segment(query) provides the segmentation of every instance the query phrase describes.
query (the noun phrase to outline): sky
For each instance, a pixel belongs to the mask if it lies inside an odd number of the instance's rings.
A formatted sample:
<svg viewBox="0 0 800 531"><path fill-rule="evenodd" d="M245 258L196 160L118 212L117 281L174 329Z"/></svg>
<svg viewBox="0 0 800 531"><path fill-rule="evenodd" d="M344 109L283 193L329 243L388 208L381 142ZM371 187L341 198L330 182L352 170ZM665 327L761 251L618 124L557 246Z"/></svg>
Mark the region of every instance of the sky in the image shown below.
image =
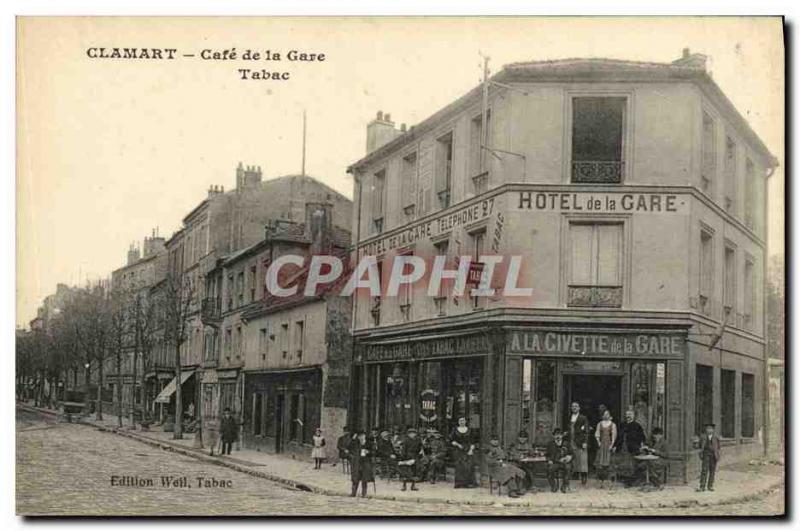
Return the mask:
<svg viewBox="0 0 800 531"><path fill-rule="evenodd" d="M482 54L490 56L493 72L511 62L579 57L597 57L660 62L676 60L684 47L708 55L710 74L781 164L769 182L769 254L783 253L784 61L780 19L714 18L415 18L411 19L136 18L21 18L17 38L17 325L26 326L44 297L60 282L75 284L108 277L112 270L124 265L128 246L156 229L167 238L180 227L181 219L205 197L211 184L234 188L236 164L261 165L265 178L301 172L302 112L308 116L306 172L351 198L352 184L345 167L364 156L366 123L380 110L390 113L395 122L414 125L480 83ZM89 59L86 49L100 47L174 48L196 57L168 61ZM240 80L239 67L290 73L288 81ZM240 55L248 49L282 53L282 61L243 62ZM235 48L238 60L204 60L199 56L204 48L221 52ZM287 61L289 50L326 54L322 62Z"/></svg>

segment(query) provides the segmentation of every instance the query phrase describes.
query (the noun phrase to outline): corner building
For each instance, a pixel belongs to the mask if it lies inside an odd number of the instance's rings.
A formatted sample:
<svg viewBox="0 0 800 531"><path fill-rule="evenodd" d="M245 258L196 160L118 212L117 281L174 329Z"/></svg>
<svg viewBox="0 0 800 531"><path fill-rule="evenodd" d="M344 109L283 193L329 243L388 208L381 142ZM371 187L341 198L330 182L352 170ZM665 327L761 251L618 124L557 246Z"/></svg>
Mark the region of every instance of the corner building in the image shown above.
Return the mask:
<svg viewBox="0 0 800 531"><path fill-rule="evenodd" d="M631 408L647 433L662 426L671 452L670 481L693 479L699 464L691 441L709 420L717 424L726 461L763 452L765 343L764 298L766 179L777 162L707 73L704 56L687 51L676 61L665 64L593 59L508 64L489 81L485 113L481 85L412 128L399 128L382 112L367 127L367 155L348 169L355 177L354 230L358 256L376 255L385 287L394 255L447 255L450 270L457 256L521 255L520 286L533 288L532 297L453 297L445 288L439 297L428 297L426 281L391 298L354 297L354 364L350 402L350 419L360 426L431 425L449 432L463 415L485 443L493 432L508 444L523 427L537 445L545 445L553 427L567 427L569 404L576 400L594 427L604 403L618 424ZM502 288L506 277L499 269L492 286Z"/></svg>

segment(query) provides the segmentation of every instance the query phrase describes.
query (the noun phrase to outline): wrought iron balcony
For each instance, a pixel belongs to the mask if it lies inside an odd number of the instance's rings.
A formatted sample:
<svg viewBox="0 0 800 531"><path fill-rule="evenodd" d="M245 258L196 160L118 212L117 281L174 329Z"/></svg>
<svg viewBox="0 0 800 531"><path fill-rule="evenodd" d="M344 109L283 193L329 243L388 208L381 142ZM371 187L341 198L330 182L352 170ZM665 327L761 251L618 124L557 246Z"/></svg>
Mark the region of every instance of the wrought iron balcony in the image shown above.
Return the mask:
<svg viewBox="0 0 800 531"><path fill-rule="evenodd" d="M201 319L205 324L214 325L218 324L221 320L221 301L217 298L207 298L202 300L201 311Z"/></svg>
<svg viewBox="0 0 800 531"><path fill-rule="evenodd" d="M622 306L622 286L600 286L568 285L568 306L579 307L602 307L617 308Z"/></svg>
<svg viewBox="0 0 800 531"><path fill-rule="evenodd" d="M624 170L624 161L572 161L572 182L577 183L621 183Z"/></svg>

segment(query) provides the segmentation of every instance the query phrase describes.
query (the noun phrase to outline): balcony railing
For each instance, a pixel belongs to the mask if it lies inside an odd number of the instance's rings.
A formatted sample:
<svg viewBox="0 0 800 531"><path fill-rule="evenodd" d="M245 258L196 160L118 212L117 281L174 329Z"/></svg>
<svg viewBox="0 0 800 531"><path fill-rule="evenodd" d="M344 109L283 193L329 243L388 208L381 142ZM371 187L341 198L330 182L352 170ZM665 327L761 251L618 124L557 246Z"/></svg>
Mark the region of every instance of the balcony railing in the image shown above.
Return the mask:
<svg viewBox="0 0 800 531"><path fill-rule="evenodd" d="M577 183L620 183L624 172L624 161L572 161L572 182Z"/></svg>
<svg viewBox="0 0 800 531"><path fill-rule="evenodd" d="M622 286L600 286L568 285L568 306L581 307L608 307L613 308L622 306Z"/></svg>
<svg viewBox="0 0 800 531"><path fill-rule="evenodd" d="M221 301L217 298L207 298L202 300L201 311L201 320L207 324L217 324L221 319Z"/></svg>

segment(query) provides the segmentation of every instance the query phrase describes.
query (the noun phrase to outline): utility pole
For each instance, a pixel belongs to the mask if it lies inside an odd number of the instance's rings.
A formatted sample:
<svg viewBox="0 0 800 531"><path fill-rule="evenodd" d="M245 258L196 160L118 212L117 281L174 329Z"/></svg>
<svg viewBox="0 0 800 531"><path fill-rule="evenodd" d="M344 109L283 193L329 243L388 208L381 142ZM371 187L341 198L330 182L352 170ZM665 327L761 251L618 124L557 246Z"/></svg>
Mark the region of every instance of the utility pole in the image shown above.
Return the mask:
<svg viewBox="0 0 800 531"><path fill-rule="evenodd" d="M302 156L301 175L306 176L305 166L306 168L306 127L307 123L306 118L306 112L304 108L303 115L303 123L302 146Z"/></svg>
<svg viewBox="0 0 800 531"><path fill-rule="evenodd" d="M488 101L489 79L489 65L490 57L480 54L483 59L482 103L481 112L481 128L480 135L479 158L479 166L482 172L486 169L485 158L488 141Z"/></svg>

